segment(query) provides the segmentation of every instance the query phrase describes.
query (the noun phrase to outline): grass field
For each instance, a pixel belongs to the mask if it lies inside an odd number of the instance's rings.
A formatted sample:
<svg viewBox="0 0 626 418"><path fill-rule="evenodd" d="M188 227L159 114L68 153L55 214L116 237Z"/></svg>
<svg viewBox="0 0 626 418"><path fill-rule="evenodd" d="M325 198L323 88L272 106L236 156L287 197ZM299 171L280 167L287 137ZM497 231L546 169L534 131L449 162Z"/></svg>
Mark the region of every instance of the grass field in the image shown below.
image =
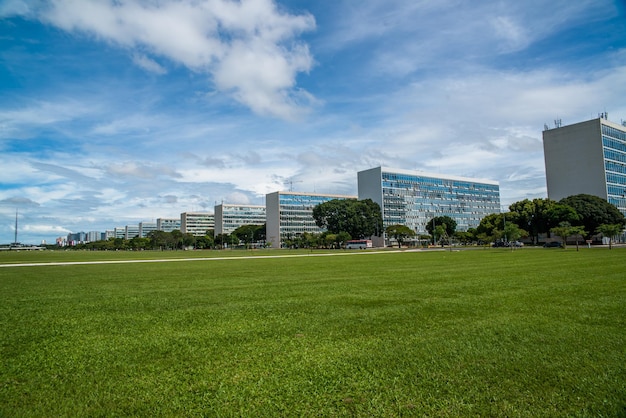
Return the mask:
<svg viewBox="0 0 626 418"><path fill-rule="evenodd" d="M365 254L330 257L204 260L161 263L0 267L0 416L564 416L626 416L626 249L559 250L525 249ZM44 261L72 261L164 258L165 253L23 253L0 254L0 263ZM170 253L165 257L183 257L226 253ZM280 252L256 253L241 251L232 255L286 254Z"/></svg>

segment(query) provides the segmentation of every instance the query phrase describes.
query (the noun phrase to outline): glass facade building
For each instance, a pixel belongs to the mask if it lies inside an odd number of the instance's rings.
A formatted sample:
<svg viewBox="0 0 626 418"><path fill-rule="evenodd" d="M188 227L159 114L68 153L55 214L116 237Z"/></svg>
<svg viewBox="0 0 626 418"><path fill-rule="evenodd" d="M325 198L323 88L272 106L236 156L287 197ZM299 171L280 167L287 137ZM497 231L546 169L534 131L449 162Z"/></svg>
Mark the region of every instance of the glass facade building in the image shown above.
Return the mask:
<svg viewBox="0 0 626 418"><path fill-rule="evenodd" d="M565 126L543 130L543 141L548 197L556 201L569 196L580 194L589 194L602 198L615 205L626 217L626 126L608 121L605 115L596 119Z"/></svg>
<svg viewBox="0 0 626 418"><path fill-rule="evenodd" d="M602 123L602 137L604 161L606 174L607 200L618 208L622 214L626 215L626 127L623 126L619 128Z"/></svg>
<svg viewBox="0 0 626 418"><path fill-rule="evenodd" d="M238 228L244 225L263 225L266 221L266 208L262 206L242 205L234 204L221 204L215 206L215 235L223 234L230 234Z"/></svg>
<svg viewBox="0 0 626 418"><path fill-rule="evenodd" d="M175 230L181 230L181 219L171 218L157 218L157 230L167 232L171 232Z"/></svg>
<svg viewBox="0 0 626 418"><path fill-rule="evenodd" d="M139 224L139 237L144 238L146 238L150 232L157 230L157 223L155 222L142 222L140 223Z"/></svg>
<svg viewBox="0 0 626 418"><path fill-rule="evenodd" d="M358 199L371 199L381 206L384 227L398 224L407 226L418 234L427 234L426 225L433 217L448 216L457 222L457 231L463 231L477 227L484 216L500 212L500 199L499 184L493 181L451 176L445 176L405 170L378 167L358 172Z"/></svg>
<svg viewBox="0 0 626 418"><path fill-rule="evenodd" d="M184 213L181 213L181 232L191 234L195 236L206 236L208 230L213 230L215 225L214 218L214 214L201 212L188 212Z"/></svg>
<svg viewBox="0 0 626 418"><path fill-rule="evenodd" d="M325 231L318 227L315 222L312 215L313 208L319 204L335 199L356 199L356 196L315 194L294 192L277 192L266 195L267 225L267 242L274 248L281 248L282 244L284 240L293 238L305 232L314 233L321 233Z"/></svg>

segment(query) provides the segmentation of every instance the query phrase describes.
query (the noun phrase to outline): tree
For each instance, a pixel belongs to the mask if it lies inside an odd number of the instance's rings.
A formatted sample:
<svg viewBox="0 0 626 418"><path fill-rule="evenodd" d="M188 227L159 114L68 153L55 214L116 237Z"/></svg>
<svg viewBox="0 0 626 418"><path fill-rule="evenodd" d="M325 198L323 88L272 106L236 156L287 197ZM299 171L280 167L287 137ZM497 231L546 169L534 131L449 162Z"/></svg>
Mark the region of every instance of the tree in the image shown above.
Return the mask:
<svg viewBox="0 0 626 418"><path fill-rule="evenodd" d="M220 246L220 248L224 248L230 246L235 245L239 242L238 238L233 235L227 234L218 234L214 239L215 244Z"/></svg>
<svg viewBox="0 0 626 418"><path fill-rule="evenodd" d="M313 217L318 227L326 229L329 233L338 234L341 232L347 232L353 239L363 239L374 235L378 235L382 229L382 217L379 205L370 199L361 200L343 199L335 199L320 204L313 208Z"/></svg>
<svg viewBox="0 0 626 418"><path fill-rule="evenodd" d="M583 228L579 226L572 226L568 221L563 221L556 227L551 228L551 232L555 235L561 238L563 244L563 248L566 248L566 243L568 238L572 236L576 237L576 247L578 252L579 246L579 237L584 236L586 232L585 232Z"/></svg>
<svg viewBox="0 0 626 418"><path fill-rule="evenodd" d="M609 249L612 249L612 239L623 231L623 225L617 224L603 224L598 227L596 231L604 236L609 238Z"/></svg>
<svg viewBox="0 0 626 418"><path fill-rule="evenodd" d="M565 250L566 246L566 243L567 239L570 235L572 226L569 222L561 222L559 226L551 228L551 232L555 235L561 238L561 239L563 243L563 247Z"/></svg>
<svg viewBox="0 0 626 418"><path fill-rule="evenodd" d="M142 250L146 249L149 245L151 241L147 238L133 237L129 242L128 246L133 250Z"/></svg>
<svg viewBox="0 0 626 418"><path fill-rule="evenodd" d="M150 242L150 247L153 249L162 249L167 248L167 245L169 237L169 233L164 231L155 230L149 232L147 236Z"/></svg>
<svg viewBox="0 0 626 418"><path fill-rule="evenodd" d="M182 246L185 248L192 247L194 246L196 242L196 238L193 234L189 233L185 233L182 237Z"/></svg>
<svg viewBox="0 0 626 418"><path fill-rule="evenodd" d="M505 222L503 214L499 213L496 213L485 216L480 222L479 225L476 229L476 233L478 238L482 241L487 242L491 241L495 241L501 238L503 234L502 231L504 227L504 222Z"/></svg>
<svg viewBox="0 0 626 418"><path fill-rule="evenodd" d="M622 229L626 224L626 220L621 212L614 205L599 197L585 194L580 194L567 197L561 200L560 203L566 204L572 207L579 216L579 220L572 224L581 226L590 234L596 233L599 227L604 224L609 225L619 225ZM588 234L587 238L591 238Z"/></svg>
<svg viewBox="0 0 626 418"><path fill-rule="evenodd" d="M531 200L525 199L525 200L513 203L509 207L510 212L506 218L507 223L512 222L516 224L529 235L533 244L538 242L539 233L549 233L551 228L558 226L560 222L566 221L571 223L578 220L578 216L574 208L564 203L551 200L538 198Z"/></svg>
<svg viewBox="0 0 626 418"><path fill-rule="evenodd" d="M446 227L443 225L437 225L435 228L434 233L434 237L439 237L439 242L442 247L446 244L447 244L449 240L449 236L448 236Z"/></svg>
<svg viewBox="0 0 626 418"><path fill-rule="evenodd" d="M254 235L254 241L257 242L265 242L266 240L266 223L264 223L264 224L260 226L255 230Z"/></svg>
<svg viewBox="0 0 626 418"><path fill-rule="evenodd" d="M388 236L392 237L396 240L398 244L398 248L402 247L403 242L408 238L415 236L415 232L410 228L405 225L395 224L397 225L391 225L387 227L385 231Z"/></svg>
<svg viewBox="0 0 626 418"><path fill-rule="evenodd" d="M476 241L476 229L473 228L469 228L468 231L456 231L454 235L457 240L464 245L467 245L472 243Z"/></svg>
<svg viewBox="0 0 626 418"><path fill-rule="evenodd" d="M238 240L242 242L248 247L251 243L255 241L255 237L256 231L261 227L257 225L247 224L249 225L243 225L234 230L232 233Z"/></svg>
<svg viewBox="0 0 626 418"><path fill-rule="evenodd" d="M177 249L182 248L183 242L183 235L181 231L179 230L174 230L170 232L169 240L168 241L168 245L171 245L171 247Z"/></svg>
<svg viewBox="0 0 626 418"><path fill-rule="evenodd" d="M503 232L504 235L509 242L514 242L523 236L527 235L527 232L523 230L516 224L512 222L508 222L504 227Z"/></svg>
<svg viewBox="0 0 626 418"><path fill-rule="evenodd" d="M196 241L195 246L198 249L208 249L213 247L214 243L213 237L209 235L204 236L196 237Z"/></svg>
<svg viewBox="0 0 626 418"><path fill-rule="evenodd" d="M439 216L431 219L426 225L426 229L433 238L433 245L435 242L435 236L449 236L447 237L453 236L456 230L457 224L455 220L448 216ZM446 234L437 233L437 227L442 226Z"/></svg>

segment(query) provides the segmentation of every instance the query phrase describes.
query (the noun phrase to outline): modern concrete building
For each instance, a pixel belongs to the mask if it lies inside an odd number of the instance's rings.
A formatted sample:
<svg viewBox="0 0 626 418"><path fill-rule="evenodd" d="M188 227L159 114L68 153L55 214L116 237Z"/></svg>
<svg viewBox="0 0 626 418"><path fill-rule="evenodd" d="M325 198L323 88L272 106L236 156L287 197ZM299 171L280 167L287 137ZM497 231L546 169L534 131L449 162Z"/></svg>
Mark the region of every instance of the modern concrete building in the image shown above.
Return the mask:
<svg viewBox="0 0 626 418"><path fill-rule="evenodd" d="M209 230L213 230L215 226L214 218L214 214L202 212L188 212L184 213L181 213L181 233L189 233L195 236L205 236Z"/></svg>
<svg viewBox="0 0 626 418"><path fill-rule="evenodd" d="M181 220L180 218L176 219L158 218L157 221L157 230L167 232L171 232L175 230L181 230Z"/></svg>
<svg viewBox="0 0 626 418"><path fill-rule="evenodd" d="M126 233L126 228L124 227L115 227L114 230L114 238L118 238L125 239Z"/></svg>
<svg viewBox="0 0 626 418"><path fill-rule="evenodd" d="M129 240L140 236L140 232L139 225L126 225L125 228L125 234L124 239Z"/></svg>
<svg viewBox="0 0 626 418"><path fill-rule="evenodd" d="M462 231L477 227L484 216L500 212L500 201L499 184L495 181L427 173L382 167L377 167L358 172L358 196L360 200L369 198L381 206L384 228L398 224L407 226L419 234L427 234L426 225L432 218L439 216L448 216L457 222L457 230Z"/></svg>
<svg viewBox="0 0 626 418"><path fill-rule="evenodd" d="M146 238L150 232L157 230L157 224L154 222L143 222L139 223L139 234L138 236L142 238Z"/></svg>
<svg viewBox="0 0 626 418"><path fill-rule="evenodd" d="M242 205L236 204L227 204L223 203L215 206L215 236L222 234L230 234L238 228L244 225L263 225L266 221L266 210L265 206Z"/></svg>
<svg viewBox="0 0 626 418"><path fill-rule="evenodd" d="M556 201L569 196L580 194L594 195L606 200L616 206L626 216L626 127L607 120L605 113L600 118L565 126L561 126L551 129L546 128L543 133L543 142L548 198Z"/></svg>
<svg viewBox="0 0 626 418"><path fill-rule="evenodd" d="M102 233L98 231L90 231L87 233L86 240L88 242L93 242L102 240Z"/></svg>
<svg viewBox="0 0 626 418"><path fill-rule="evenodd" d="M273 248L281 248L283 241L289 239L305 232L314 233L320 233L325 231L316 225L312 215L313 208L319 204L335 199L357 199L357 196L315 194L295 192L282 192L271 193L266 195L266 204L267 224L266 229L267 243Z"/></svg>

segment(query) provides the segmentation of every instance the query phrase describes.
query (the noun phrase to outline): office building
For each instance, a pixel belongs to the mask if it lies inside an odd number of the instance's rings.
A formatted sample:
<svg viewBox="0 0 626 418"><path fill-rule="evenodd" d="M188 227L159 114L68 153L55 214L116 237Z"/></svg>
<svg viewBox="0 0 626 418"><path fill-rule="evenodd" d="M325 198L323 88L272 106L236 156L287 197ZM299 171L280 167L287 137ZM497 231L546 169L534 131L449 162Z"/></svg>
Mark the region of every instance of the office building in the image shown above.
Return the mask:
<svg viewBox="0 0 626 418"><path fill-rule="evenodd" d="M266 211L267 219L266 234L268 244L273 248L281 248L284 240L293 238L305 232L314 233L321 233L325 231L318 227L315 222L312 215L313 208L319 204L335 199L356 199L356 196L314 194L294 192L275 192L266 195Z"/></svg>
<svg viewBox="0 0 626 418"><path fill-rule="evenodd" d="M214 214L202 212L187 212L185 213L181 213L181 232L191 234L195 236L206 236L209 230L213 230L215 226L214 219Z"/></svg>
<svg viewBox="0 0 626 418"><path fill-rule="evenodd" d="M614 205L626 216L626 127L606 120L606 113L599 118L566 126L559 126L552 129L546 128L543 133L543 142L548 198L557 201L569 196L580 194L587 194L596 196L606 200Z"/></svg>
<svg viewBox="0 0 626 418"><path fill-rule="evenodd" d="M235 204L225 204L215 205L215 236L222 234L230 234L238 228L244 225L263 225L266 221L266 208L263 206L241 205Z"/></svg>
<svg viewBox="0 0 626 418"><path fill-rule="evenodd" d="M418 234L427 234L426 225L433 217L447 216L457 221L457 231L464 231L478 226L482 218L490 214L500 212L500 202L499 183L494 181L437 174L430 174L414 171L378 167L358 172L358 198L361 200L369 198L381 206L384 228L398 224L407 226Z"/></svg>
<svg viewBox="0 0 626 418"><path fill-rule="evenodd" d="M181 230L181 219L179 218L167 219L169 218L157 218L157 230L167 232L171 232L175 230Z"/></svg>
<svg viewBox="0 0 626 418"><path fill-rule="evenodd" d="M87 233L86 240L88 242L93 242L102 240L102 233L98 231L90 231Z"/></svg>
<svg viewBox="0 0 626 418"><path fill-rule="evenodd" d="M138 236L142 238L146 238L150 232L157 230L157 224L154 222L143 222L139 223L139 231Z"/></svg>
<svg viewBox="0 0 626 418"><path fill-rule="evenodd" d="M126 225L125 228L125 234L124 239L129 240L140 236L139 233L139 225Z"/></svg>

